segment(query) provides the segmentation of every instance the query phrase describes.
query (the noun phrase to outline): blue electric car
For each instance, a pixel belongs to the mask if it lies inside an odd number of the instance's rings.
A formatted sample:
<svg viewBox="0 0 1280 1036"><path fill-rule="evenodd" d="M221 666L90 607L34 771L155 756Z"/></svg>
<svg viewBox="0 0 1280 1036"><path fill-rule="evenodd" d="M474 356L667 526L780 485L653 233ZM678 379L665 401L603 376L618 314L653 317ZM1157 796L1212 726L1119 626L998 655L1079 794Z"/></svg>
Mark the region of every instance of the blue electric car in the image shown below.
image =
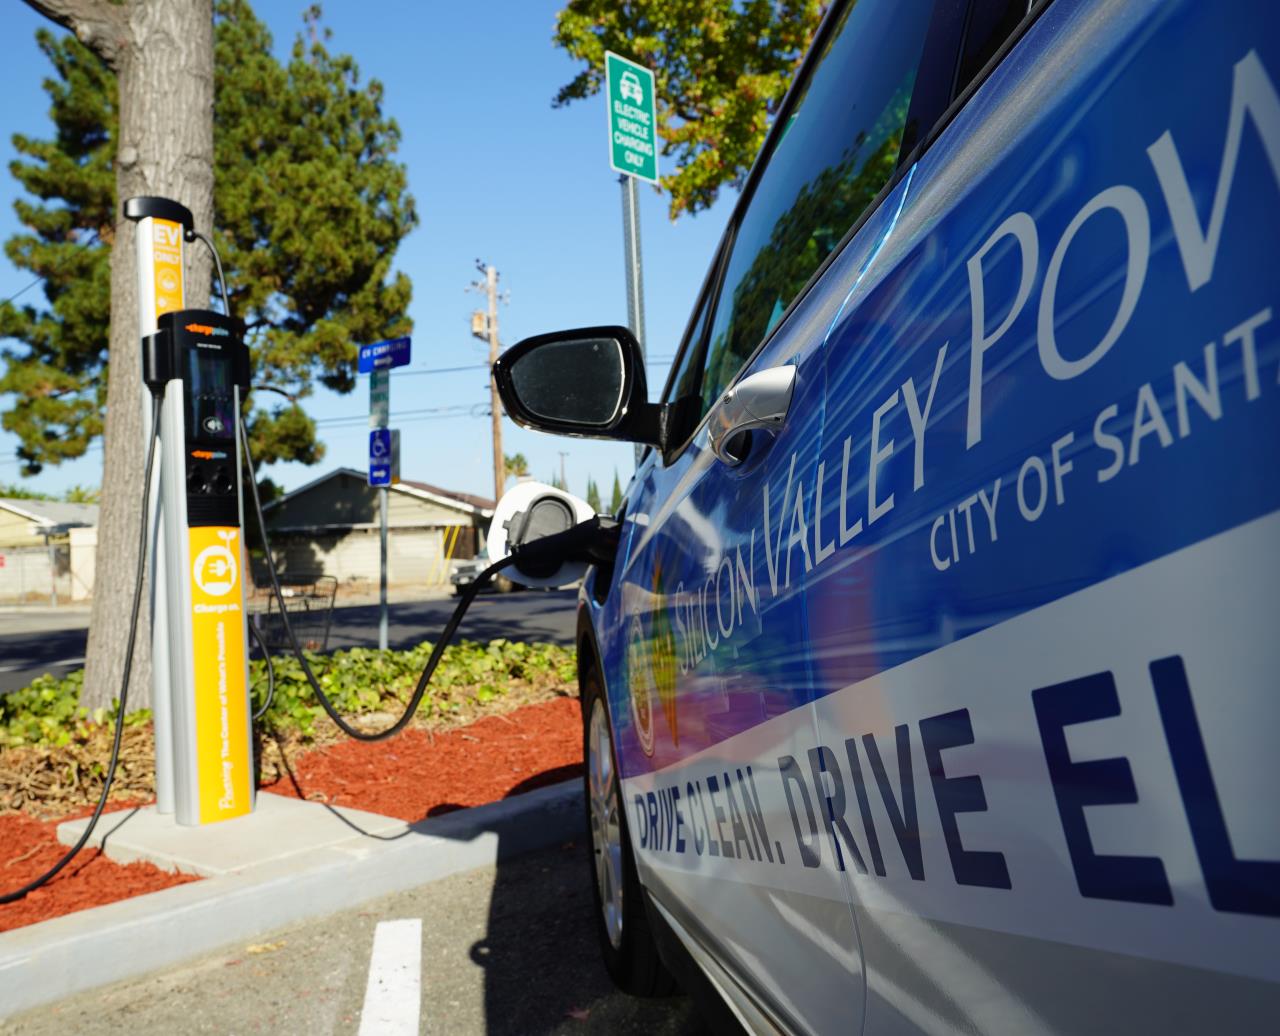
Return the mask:
<svg viewBox="0 0 1280 1036"><path fill-rule="evenodd" d="M749 1030L786 1032L1255 1032L1280 1025L1280 74L1280 9L1262 0L861 0L833 3L743 189L661 393L650 400L637 343L624 328L589 328L526 340L495 368L511 417L546 432L636 441L648 447L626 496L616 558L591 570L581 593L579 651L594 872L602 950L614 980L633 993L662 993L673 976L712 993Z"/></svg>

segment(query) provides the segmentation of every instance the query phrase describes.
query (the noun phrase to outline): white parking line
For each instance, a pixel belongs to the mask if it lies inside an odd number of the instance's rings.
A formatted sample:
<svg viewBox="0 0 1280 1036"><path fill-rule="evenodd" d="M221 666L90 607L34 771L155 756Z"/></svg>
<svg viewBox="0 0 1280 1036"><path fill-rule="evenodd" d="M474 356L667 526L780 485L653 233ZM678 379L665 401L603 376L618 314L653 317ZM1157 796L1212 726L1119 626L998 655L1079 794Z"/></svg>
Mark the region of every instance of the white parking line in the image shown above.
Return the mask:
<svg viewBox="0 0 1280 1036"><path fill-rule="evenodd" d="M421 918L379 922L375 931L368 980L358 1036L417 1036L419 1029L421 998Z"/></svg>

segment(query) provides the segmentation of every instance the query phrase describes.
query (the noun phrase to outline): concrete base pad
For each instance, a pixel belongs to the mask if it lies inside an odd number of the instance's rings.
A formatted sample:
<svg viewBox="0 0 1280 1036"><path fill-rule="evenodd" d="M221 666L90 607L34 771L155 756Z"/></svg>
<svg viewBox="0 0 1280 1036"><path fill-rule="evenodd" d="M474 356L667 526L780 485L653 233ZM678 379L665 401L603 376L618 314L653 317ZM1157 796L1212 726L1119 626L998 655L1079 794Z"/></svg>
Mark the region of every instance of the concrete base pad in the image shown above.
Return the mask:
<svg viewBox="0 0 1280 1036"><path fill-rule="evenodd" d="M119 863L149 862L164 870L213 877L293 857L306 858L319 850L356 839L392 839L404 835L411 827L405 822L364 811L331 806L270 793L259 793L251 815L202 826L180 826L172 815L157 814L155 805L102 817L87 847L104 849L107 858ZM82 835L89 818L81 818L58 825L57 838L63 845L73 845Z"/></svg>

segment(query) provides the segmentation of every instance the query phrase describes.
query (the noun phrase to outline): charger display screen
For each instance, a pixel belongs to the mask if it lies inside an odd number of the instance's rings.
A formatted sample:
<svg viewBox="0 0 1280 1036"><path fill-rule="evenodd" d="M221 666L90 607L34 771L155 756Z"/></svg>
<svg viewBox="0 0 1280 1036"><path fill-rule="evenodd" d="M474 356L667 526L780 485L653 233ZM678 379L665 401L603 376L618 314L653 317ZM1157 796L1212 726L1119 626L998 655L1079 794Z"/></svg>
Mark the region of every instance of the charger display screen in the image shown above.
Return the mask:
<svg viewBox="0 0 1280 1036"><path fill-rule="evenodd" d="M233 440L235 416L230 357L221 351L193 348L187 350L185 360L186 370L188 435L198 439Z"/></svg>

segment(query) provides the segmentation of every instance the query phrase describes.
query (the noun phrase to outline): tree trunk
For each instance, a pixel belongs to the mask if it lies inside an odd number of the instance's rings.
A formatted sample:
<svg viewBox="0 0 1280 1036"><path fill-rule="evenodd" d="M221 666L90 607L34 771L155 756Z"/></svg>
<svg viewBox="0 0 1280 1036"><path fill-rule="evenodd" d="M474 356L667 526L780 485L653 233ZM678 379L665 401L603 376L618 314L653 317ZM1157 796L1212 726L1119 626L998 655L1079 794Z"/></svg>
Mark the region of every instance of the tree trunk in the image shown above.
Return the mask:
<svg viewBox="0 0 1280 1036"><path fill-rule="evenodd" d="M97 0L27 0L30 5L72 30L117 72L120 104L116 164L118 229L112 246L109 369L104 445L104 463L92 608L81 705L103 707L119 696L136 568L145 456L134 225L121 219L122 200L139 194L172 197L192 210L197 228L210 233L213 219L213 0L128 0L124 4ZM144 593L129 691L130 709L151 706L151 640L147 588ZM204 245L187 246L186 307L207 307L211 282L211 262Z"/></svg>

